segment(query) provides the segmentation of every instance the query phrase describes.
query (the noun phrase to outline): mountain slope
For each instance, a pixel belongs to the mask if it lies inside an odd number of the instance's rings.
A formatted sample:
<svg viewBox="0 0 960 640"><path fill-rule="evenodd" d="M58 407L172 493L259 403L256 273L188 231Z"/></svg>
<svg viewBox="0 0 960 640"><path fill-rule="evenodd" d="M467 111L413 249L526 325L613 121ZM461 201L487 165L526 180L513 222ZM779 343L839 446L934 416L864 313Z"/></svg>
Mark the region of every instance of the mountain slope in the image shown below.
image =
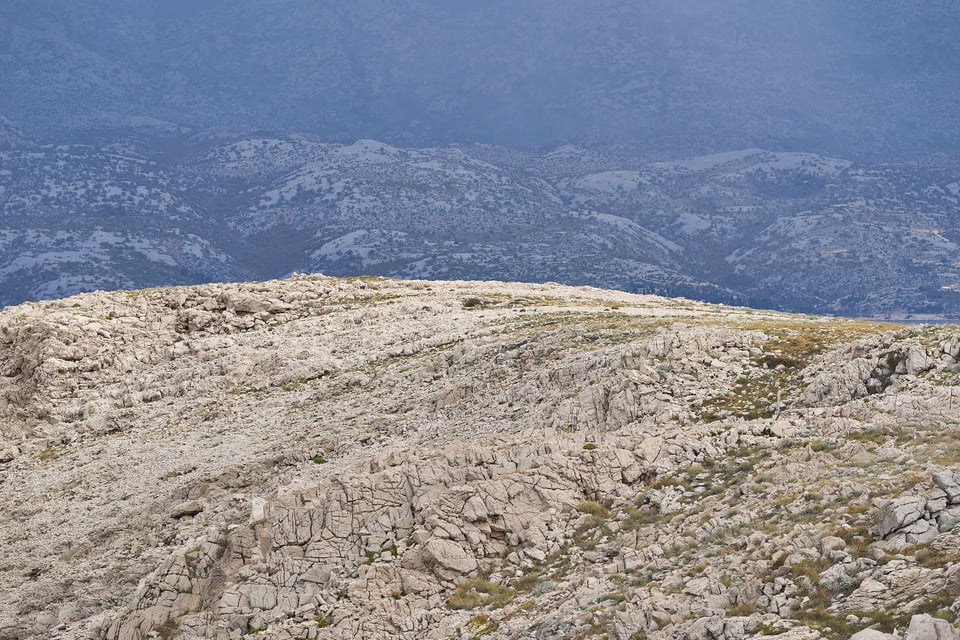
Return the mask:
<svg viewBox="0 0 960 640"><path fill-rule="evenodd" d="M955 120L958 10L954 3L809 0L803 3L739 0L721 5L707 1L639 3L563 1L469 3L431 0L359 1L350 4L288 0L195 3L101 0L70 8L49 0L13 0L0 7L0 70L5 81L0 109L52 142L96 129L193 127L246 131L253 129L307 132L336 141L373 137L408 147L477 142L532 148L568 143L634 143L655 154L693 154L752 145L880 156L957 151L958 131Z"/></svg>
<svg viewBox="0 0 960 640"><path fill-rule="evenodd" d="M343 276L367 274L409 278L456 278L562 282L798 311L881 317L952 318L960 316L960 238L956 235L960 174L954 163L872 164L813 154L749 149L650 163L623 149L564 147L532 154L491 146L404 148L366 139L347 145L323 143L301 136L278 138L255 136L225 143L183 138L178 144L128 140L101 146L28 144L0 151L0 305L91 290L275 277L295 272L318 272Z"/></svg>
<svg viewBox="0 0 960 640"><path fill-rule="evenodd" d="M638 637L747 639L783 632L795 638L845 638L863 628L952 637L930 614L956 621L960 603L960 560L956 557L960 494L957 376L960 342L956 327L911 327L798 316L558 285L346 279L306 276L285 281L92 294L7 309L0 314L0 411L3 572L17 578L0 589L0 634L14 638L256 637L261 638Z"/></svg>
<svg viewBox="0 0 960 640"><path fill-rule="evenodd" d="M567 148L544 154L517 154L491 147L455 147L413 150L363 140L352 145L314 146L310 161L293 160L290 170L250 189L247 211L229 220L237 230L272 229L303 257L284 251L285 271L318 271L340 275L371 273L401 277L486 278L555 281L734 302L748 300L763 306L854 315L955 314L959 302L951 288L960 277L957 268L955 164L871 165L812 154L743 150L654 164L617 156L614 151ZM257 161L269 167L305 153L263 143ZM202 166L218 166L229 146L204 159Z"/></svg>
<svg viewBox="0 0 960 640"><path fill-rule="evenodd" d="M192 186L166 168L132 150L75 145L39 146L26 144L0 153L0 243L0 282L4 283L0 304L8 304L26 299L59 297L86 290L129 288L220 279L236 279L250 273L223 250L214 223L205 219L206 212L193 201Z"/></svg>
<svg viewBox="0 0 960 640"><path fill-rule="evenodd" d="M14 123L0 113L0 149L15 147L21 145L24 141L24 137L21 131L16 127Z"/></svg>

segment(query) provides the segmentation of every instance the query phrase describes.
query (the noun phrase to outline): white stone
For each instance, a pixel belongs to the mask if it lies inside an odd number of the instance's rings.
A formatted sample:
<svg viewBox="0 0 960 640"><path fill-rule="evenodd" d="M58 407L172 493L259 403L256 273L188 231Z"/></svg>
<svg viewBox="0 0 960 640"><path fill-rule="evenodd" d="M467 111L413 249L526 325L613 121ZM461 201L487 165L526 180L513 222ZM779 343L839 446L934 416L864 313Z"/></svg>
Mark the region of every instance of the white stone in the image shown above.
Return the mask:
<svg viewBox="0 0 960 640"><path fill-rule="evenodd" d="M924 498L917 496L907 496L885 502L880 508L877 517L877 528L880 536L885 536L917 521L923 516L925 504Z"/></svg>
<svg viewBox="0 0 960 640"><path fill-rule="evenodd" d="M850 640L896 640L896 636L873 629L868 628L857 632L850 636Z"/></svg>
<svg viewBox="0 0 960 640"><path fill-rule="evenodd" d="M904 635L904 640L957 640L959 636L955 628L948 622L939 618L935 618L927 614L919 614L913 616L907 629Z"/></svg>

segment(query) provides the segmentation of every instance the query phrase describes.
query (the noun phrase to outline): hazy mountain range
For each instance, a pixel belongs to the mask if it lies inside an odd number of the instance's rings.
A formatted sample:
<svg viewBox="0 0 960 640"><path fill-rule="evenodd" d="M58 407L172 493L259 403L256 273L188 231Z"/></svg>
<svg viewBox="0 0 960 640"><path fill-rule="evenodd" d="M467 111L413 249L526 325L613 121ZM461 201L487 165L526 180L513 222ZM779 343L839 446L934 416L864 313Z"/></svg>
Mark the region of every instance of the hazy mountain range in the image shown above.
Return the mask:
<svg viewBox="0 0 960 640"><path fill-rule="evenodd" d="M754 146L850 155L956 151L960 133L957 120L960 54L960 7L951 1L709 0L623 2L619 0L491 0L355 0L212 0L207 2L112 0L66 3L56 0L7 0L0 9L0 111L48 141L58 141L64 130L74 133L122 127L262 129L305 132L339 143L370 137L406 147L475 142L527 147L565 144L630 143L652 152L704 153Z"/></svg>
<svg viewBox="0 0 960 640"><path fill-rule="evenodd" d="M960 261L957 251L960 48L960 8L952 2L762 2L755 0L669 2L412 0L339 2L272 0L205 3L103 0L80 3L9 0L0 14L0 305L88 290L283 276L295 271L443 278L455 277L567 282L791 309L862 315L957 316Z"/></svg>
<svg viewBox="0 0 960 640"><path fill-rule="evenodd" d="M407 278L461 278L565 282L797 310L876 316L934 315L955 317L960 311L960 177L956 163L878 164L811 154L750 149L666 162L642 162L616 151L568 146L536 153L482 145L403 149L368 139L344 146L301 137L256 137L199 147L175 161L130 145L20 145L0 153L0 278L3 304L88 290L283 276L292 272L392 275Z"/></svg>

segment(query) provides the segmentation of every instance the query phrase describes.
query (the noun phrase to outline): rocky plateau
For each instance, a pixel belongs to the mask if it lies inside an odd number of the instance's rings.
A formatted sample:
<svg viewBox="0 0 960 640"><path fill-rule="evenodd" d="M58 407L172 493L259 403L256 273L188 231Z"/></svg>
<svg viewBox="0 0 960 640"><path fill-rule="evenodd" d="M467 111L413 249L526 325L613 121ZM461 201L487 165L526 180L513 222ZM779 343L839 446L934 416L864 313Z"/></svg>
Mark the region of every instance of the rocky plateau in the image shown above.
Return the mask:
<svg viewBox="0 0 960 640"><path fill-rule="evenodd" d="M315 639L612 638L618 640L744 640L780 634L786 640L957 640L960 582L960 329L799 315L555 284L407 280L297 275L278 281L91 293L6 308L0 318L0 638L205 639Z"/></svg>

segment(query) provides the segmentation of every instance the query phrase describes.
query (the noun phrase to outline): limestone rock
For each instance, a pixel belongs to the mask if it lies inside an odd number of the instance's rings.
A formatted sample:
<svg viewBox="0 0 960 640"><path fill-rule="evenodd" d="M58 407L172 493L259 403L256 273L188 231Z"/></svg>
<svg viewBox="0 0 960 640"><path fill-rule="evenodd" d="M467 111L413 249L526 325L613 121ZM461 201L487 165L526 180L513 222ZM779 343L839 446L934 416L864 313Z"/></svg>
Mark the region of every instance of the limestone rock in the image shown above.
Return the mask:
<svg viewBox="0 0 960 640"><path fill-rule="evenodd" d="M927 610L960 591L957 467L932 467L922 476L915 460L946 460L960 416L949 385L960 339L952 326L896 328L867 322L812 318L548 284L390 281L299 276L285 281L192 286L163 291L96 293L0 311L0 546L9 586L0 591L0 638L145 638L441 640L452 637L629 637L744 640L774 629L797 640L821 637L795 619L815 588L836 616ZM870 510L870 495L899 496ZM951 350L924 359L929 343ZM918 437L902 438L907 423Z"/></svg>
<svg viewBox="0 0 960 640"><path fill-rule="evenodd" d="M170 518L177 519L188 516L193 516L203 511L203 503L198 500L192 500L180 503L173 507L170 512Z"/></svg>
<svg viewBox="0 0 960 640"><path fill-rule="evenodd" d="M845 541L841 538L834 536L827 536L822 538L820 542L821 553L827 556L830 552L844 549L846 545Z"/></svg>
<svg viewBox="0 0 960 640"><path fill-rule="evenodd" d="M867 394L866 382L870 379L874 366L872 362L866 359L859 358L842 364L819 375L811 381L801 395L800 402L805 406L831 406L847 402L861 397Z"/></svg>
<svg viewBox="0 0 960 640"><path fill-rule="evenodd" d="M909 625L904 635L904 640L957 640L960 636L955 628L948 622L939 618L935 618L927 614L919 614L912 617Z"/></svg>
<svg viewBox="0 0 960 640"><path fill-rule="evenodd" d="M436 538L427 541L423 551L423 560L426 566L432 568L442 579L451 580L460 577L465 577L477 569L478 564L475 558L460 545L452 541Z"/></svg>
<svg viewBox="0 0 960 640"><path fill-rule="evenodd" d="M897 640L895 635L868 628L857 632L850 636L850 640Z"/></svg>
<svg viewBox="0 0 960 640"><path fill-rule="evenodd" d="M934 483L945 493L947 499L950 504L960 504L960 483L954 475L952 471L948 470L939 470L932 474Z"/></svg>
<svg viewBox="0 0 960 640"><path fill-rule="evenodd" d="M880 506L876 522L878 534L882 537L906 527L918 521L924 515L925 499L918 496L907 496L888 501ZM928 527L922 528L925 532Z"/></svg>

